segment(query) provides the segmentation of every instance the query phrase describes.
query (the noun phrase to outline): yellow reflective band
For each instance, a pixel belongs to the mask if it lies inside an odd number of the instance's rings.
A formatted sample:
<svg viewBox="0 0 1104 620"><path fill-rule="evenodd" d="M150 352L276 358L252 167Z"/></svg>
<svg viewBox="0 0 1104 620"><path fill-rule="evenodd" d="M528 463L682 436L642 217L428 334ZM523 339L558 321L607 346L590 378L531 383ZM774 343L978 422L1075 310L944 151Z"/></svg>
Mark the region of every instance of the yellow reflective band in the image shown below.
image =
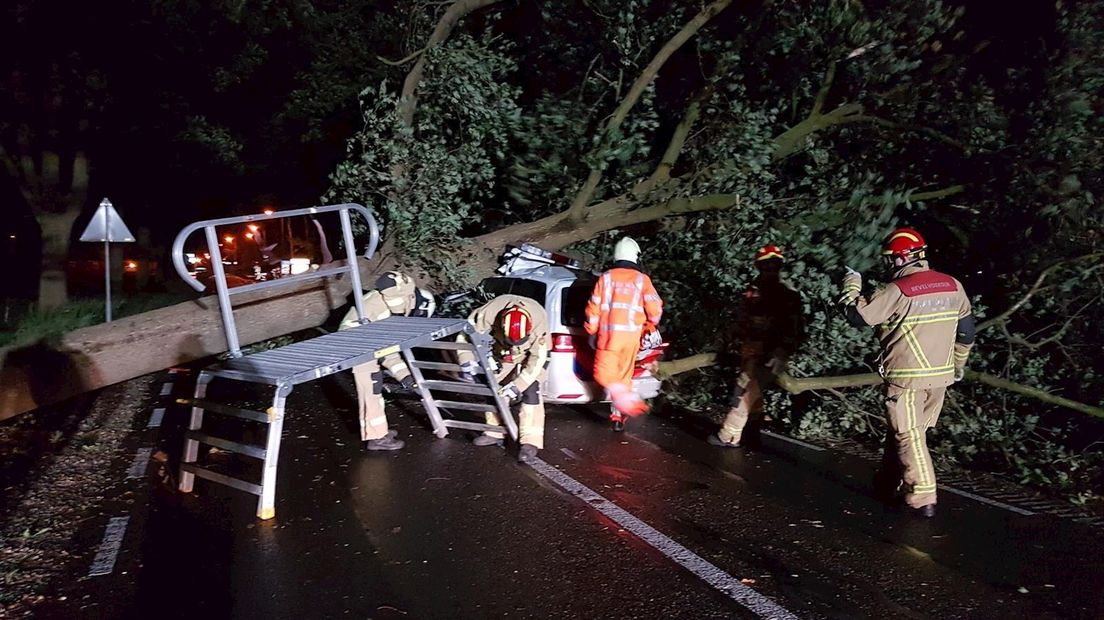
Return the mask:
<svg viewBox="0 0 1104 620"><path fill-rule="evenodd" d="M956 315L946 316L928 315L930 316L916 317L910 317L902 320L901 324L914 325L929 324L949 322L957 322L958 318Z"/></svg>
<svg viewBox="0 0 1104 620"><path fill-rule="evenodd" d="M887 242L891 242L899 238L905 238L911 241L919 243L920 241L918 237L909 232L901 231L891 236L891 237Z"/></svg>
<svg viewBox="0 0 1104 620"><path fill-rule="evenodd" d="M778 258L782 259L783 255L780 253L772 251L757 258L756 261L766 260L772 258Z"/></svg>
<svg viewBox="0 0 1104 620"><path fill-rule="evenodd" d="M379 350L375 352L374 357L377 359L396 353L400 351L400 347L398 345L395 345Z"/></svg>
<svg viewBox="0 0 1104 620"><path fill-rule="evenodd" d="M954 355L955 359L959 359L960 360L965 359L969 356L970 352L970 351L966 350L968 351L957 352L959 351L954 352Z"/></svg>
<svg viewBox="0 0 1104 620"><path fill-rule="evenodd" d="M905 340L914 356L922 368L931 368L931 364L927 358L911 327L907 327L904 331Z"/></svg>
<svg viewBox="0 0 1104 620"><path fill-rule="evenodd" d="M885 373L886 378L922 378L939 376L945 374L951 373L955 370L953 365L928 368L889 369Z"/></svg>

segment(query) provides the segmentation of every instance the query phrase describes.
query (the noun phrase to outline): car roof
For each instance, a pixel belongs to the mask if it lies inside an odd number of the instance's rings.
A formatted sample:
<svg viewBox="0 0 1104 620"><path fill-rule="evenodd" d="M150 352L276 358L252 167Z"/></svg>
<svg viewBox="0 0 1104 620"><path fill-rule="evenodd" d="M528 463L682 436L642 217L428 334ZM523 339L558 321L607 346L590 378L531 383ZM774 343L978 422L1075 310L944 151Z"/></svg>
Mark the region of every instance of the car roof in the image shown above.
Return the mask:
<svg viewBox="0 0 1104 620"><path fill-rule="evenodd" d="M570 269L557 265L546 265L538 267L518 270L496 277L509 278L519 278L539 281L546 284L551 284L574 281L579 279L592 280L596 278L595 274L585 271Z"/></svg>

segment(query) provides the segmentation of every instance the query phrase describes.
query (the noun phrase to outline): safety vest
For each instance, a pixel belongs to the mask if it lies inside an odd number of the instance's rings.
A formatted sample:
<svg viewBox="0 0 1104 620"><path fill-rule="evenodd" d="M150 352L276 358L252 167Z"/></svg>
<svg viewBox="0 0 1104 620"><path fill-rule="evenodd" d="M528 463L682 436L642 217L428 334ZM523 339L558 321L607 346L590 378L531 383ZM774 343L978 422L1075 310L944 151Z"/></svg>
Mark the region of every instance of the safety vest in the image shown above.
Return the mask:
<svg viewBox="0 0 1104 620"><path fill-rule="evenodd" d="M604 348L612 340L634 340L638 342L645 322L658 324L662 315L662 301L648 276L635 268L617 267L602 274L596 284L586 309L587 321L585 328L588 333L598 336L598 348ZM620 337L615 334L629 334Z"/></svg>

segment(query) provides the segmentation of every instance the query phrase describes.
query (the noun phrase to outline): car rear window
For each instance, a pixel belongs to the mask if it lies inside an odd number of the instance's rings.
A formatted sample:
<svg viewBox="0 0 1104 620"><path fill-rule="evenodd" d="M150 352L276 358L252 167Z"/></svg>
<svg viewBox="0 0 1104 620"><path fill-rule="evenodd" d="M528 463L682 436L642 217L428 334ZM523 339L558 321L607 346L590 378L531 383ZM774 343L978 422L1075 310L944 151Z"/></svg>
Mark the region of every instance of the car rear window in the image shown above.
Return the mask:
<svg viewBox="0 0 1104 620"><path fill-rule="evenodd" d="M561 321L565 326L580 327L585 323L585 309L595 283L588 281L576 283L563 289L561 293Z"/></svg>
<svg viewBox="0 0 1104 620"><path fill-rule="evenodd" d="M546 305L546 288L545 284L537 281L519 278L507 278L490 278L483 280L480 286L487 300L501 295L510 294L528 297L540 303L542 307Z"/></svg>

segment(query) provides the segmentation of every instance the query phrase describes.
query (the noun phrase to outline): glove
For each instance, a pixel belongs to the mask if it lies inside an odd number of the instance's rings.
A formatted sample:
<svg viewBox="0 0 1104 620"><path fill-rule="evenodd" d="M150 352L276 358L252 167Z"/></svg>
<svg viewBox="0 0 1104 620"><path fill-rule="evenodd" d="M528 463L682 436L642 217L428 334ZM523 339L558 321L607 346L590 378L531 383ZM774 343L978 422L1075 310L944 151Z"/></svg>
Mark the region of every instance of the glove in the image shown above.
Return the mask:
<svg viewBox="0 0 1104 620"><path fill-rule="evenodd" d="M521 397L521 390L515 385L511 383L500 388L498 392L499 396L511 403L518 401Z"/></svg>
<svg viewBox="0 0 1104 620"><path fill-rule="evenodd" d="M961 367L956 367L954 371L954 382L958 382L964 379L965 371L965 366Z"/></svg>
<svg viewBox="0 0 1104 620"><path fill-rule="evenodd" d="M769 369L772 374L777 375L781 374L786 368L786 357L785 352L780 349L775 349L772 353L770 359L766 362L765 366Z"/></svg>
<svg viewBox="0 0 1104 620"><path fill-rule="evenodd" d="M860 273L846 266L846 273L841 284L841 295L838 300L838 304L847 305L854 304L860 295L862 286L862 277Z"/></svg>
<svg viewBox="0 0 1104 620"><path fill-rule="evenodd" d="M475 376L481 369L480 365L475 360L471 360L460 363L460 367L459 380L468 383L475 383Z"/></svg>

